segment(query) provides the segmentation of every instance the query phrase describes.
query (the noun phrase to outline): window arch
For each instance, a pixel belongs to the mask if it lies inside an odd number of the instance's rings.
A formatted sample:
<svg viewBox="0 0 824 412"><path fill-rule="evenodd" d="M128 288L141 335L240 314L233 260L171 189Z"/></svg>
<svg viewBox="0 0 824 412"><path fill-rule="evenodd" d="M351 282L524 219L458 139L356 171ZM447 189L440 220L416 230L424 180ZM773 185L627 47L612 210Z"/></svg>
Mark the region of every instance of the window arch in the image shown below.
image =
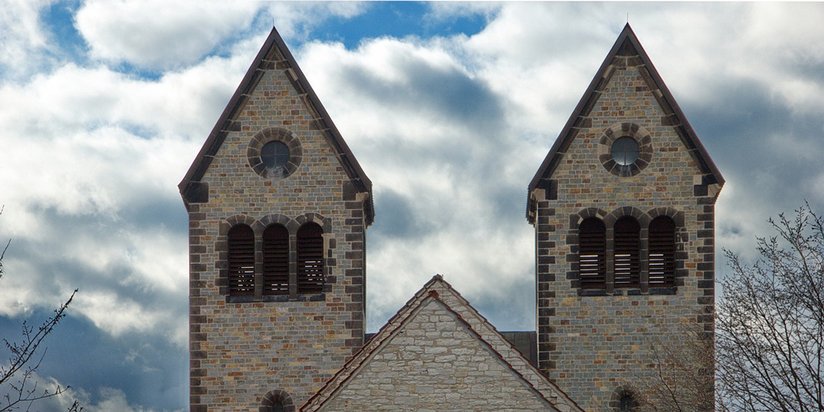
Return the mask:
<svg viewBox="0 0 824 412"><path fill-rule="evenodd" d="M640 282L640 226L637 220L630 216L624 216L617 220L614 225L614 285L616 288L625 287L638 287Z"/></svg>
<svg viewBox="0 0 824 412"><path fill-rule="evenodd" d="M580 286L583 288L604 288L605 284L606 262L605 264L606 246L606 232L604 223L598 218L591 217L582 221L579 226L579 274Z"/></svg>
<svg viewBox="0 0 824 412"><path fill-rule="evenodd" d="M294 404L289 394L281 390L269 391L263 398L259 410L261 412L294 412L295 410Z"/></svg>
<svg viewBox="0 0 824 412"><path fill-rule="evenodd" d="M263 243L262 247L263 257L263 284L262 295L282 295L289 294L289 234L287 229L282 225L278 224L274 224L267 227L263 233Z"/></svg>
<svg viewBox="0 0 824 412"><path fill-rule="evenodd" d="M648 261L649 267L649 287L668 287L674 285L675 276L675 224L672 219L666 216L659 216L651 221L649 227L649 257Z"/></svg>
<svg viewBox="0 0 824 412"><path fill-rule="evenodd" d="M232 227L228 233L228 283L230 295L254 295L255 261L254 257L255 253L255 248L254 231L247 225L243 224L239 224Z"/></svg>
<svg viewBox="0 0 824 412"><path fill-rule="evenodd" d="M308 222L301 226L297 233L297 283L298 293L317 293L322 292L324 283L324 276L323 229L316 223L312 222Z"/></svg>

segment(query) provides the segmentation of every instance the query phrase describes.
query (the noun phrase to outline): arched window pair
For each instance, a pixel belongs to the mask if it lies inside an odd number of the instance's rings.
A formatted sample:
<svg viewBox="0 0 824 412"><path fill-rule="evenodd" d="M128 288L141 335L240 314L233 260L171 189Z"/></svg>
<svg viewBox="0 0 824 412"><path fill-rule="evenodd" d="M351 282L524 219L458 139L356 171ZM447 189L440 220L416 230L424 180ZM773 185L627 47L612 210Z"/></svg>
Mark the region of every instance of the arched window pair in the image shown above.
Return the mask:
<svg viewBox="0 0 824 412"><path fill-rule="evenodd" d="M255 296L256 278L262 283L262 295L289 295L289 284L295 282L297 294L320 293L324 284L322 228L317 223L309 222L301 226L297 232L296 241L296 269L294 281L290 281L290 243L288 230L280 224L274 224L267 227L262 234L261 251L262 260L260 277L258 279L255 267L255 235L251 227L245 224L234 225L228 232L228 278L229 296Z"/></svg>
<svg viewBox="0 0 824 412"><path fill-rule="evenodd" d="M641 278L641 227L637 220L630 216L625 216L618 219L613 226L613 242L611 251L607 248L606 226L599 218L591 217L583 220L579 226L579 280L581 288L596 289L604 289L607 283L607 253L611 252L613 261L613 272L612 283L615 288L640 287ZM668 216L659 216L651 221L648 230L648 286L653 287L666 287L674 285L675 260L675 224Z"/></svg>

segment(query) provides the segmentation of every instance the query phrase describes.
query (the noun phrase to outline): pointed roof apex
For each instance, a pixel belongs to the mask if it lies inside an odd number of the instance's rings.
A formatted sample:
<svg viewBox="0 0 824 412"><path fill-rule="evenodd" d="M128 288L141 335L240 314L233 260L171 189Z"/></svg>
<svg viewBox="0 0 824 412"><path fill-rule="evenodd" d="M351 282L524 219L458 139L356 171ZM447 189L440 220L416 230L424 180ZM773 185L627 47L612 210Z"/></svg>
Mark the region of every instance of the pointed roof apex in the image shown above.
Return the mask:
<svg viewBox="0 0 824 412"><path fill-rule="evenodd" d="M659 104L666 114L668 122L676 131L701 169L706 183L723 185L724 179L691 126L636 36L628 22L622 30L611 49L556 140L528 187L528 197L537 187L543 187L543 181L549 178L565 153L567 148L577 132L581 118L587 116L599 95L606 85L613 67L613 61L620 56L637 56L638 60L636 63ZM529 220L529 209L526 214Z"/></svg>
<svg viewBox="0 0 824 412"><path fill-rule="evenodd" d="M323 132L348 176L358 192L365 192L369 194L366 207L366 224L371 224L374 218L374 210L371 183L336 127L297 63L281 36L273 25L269 35L235 91L185 176L178 186L186 206L202 195L205 185L200 181L215 155L225 139L228 132L239 130L235 120L261 78L267 70L283 70L297 91L305 97L306 102L315 112L317 116L315 120L316 127Z"/></svg>
<svg viewBox="0 0 824 412"><path fill-rule="evenodd" d="M398 311L335 375L326 382L322 388L304 403L300 411L315 411L322 408L336 393L350 381L369 360L376 353L386 344L392 340L416 314L425 302L432 300L440 302L448 311L452 312L461 323L466 326L475 337L501 360L518 378L523 380L537 395L559 410L572 411L583 411L574 401L537 369L529 363L523 355L506 340L488 320L484 317L456 290L437 273L402 307Z"/></svg>

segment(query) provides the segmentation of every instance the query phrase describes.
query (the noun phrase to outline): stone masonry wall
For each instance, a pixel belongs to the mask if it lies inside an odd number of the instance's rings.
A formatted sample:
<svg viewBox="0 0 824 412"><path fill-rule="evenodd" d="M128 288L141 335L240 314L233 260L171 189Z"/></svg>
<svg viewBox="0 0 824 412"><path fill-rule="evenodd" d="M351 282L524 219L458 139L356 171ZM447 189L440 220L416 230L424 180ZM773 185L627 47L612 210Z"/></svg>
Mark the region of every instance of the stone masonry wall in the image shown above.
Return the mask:
<svg viewBox="0 0 824 412"><path fill-rule="evenodd" d="M427 300L401 332L377 352L359 372L324 406L323 411L453 411L494 410L521 411L545 411L553 409L543 398L468 330L466 326L438 300Z"/></svg>
<svg viewBox="0 0 824 412"><path fill-rule="evenodd" d="M208 202L190 204L190 297L191 411L257 411L264 396L274 390L284 391L299 406L324 383L363 344L365 268L364 259L364 194L354 193L348 178L322 132L315 127L317 115L291 84L284 69L288 68L281 56L274 55L272 63L237 116L238 130L229 132L202 180L208 184ZM261 235L267 223L280 222L288 228L292 246L290 250L291 272L295 271L295 235L300 224L307 221L318 222L324 229L326 283L322 294L304 295L279 296L242 302L228 298L226 234L233 223L244 222L251 225L256 234L258 263L261 257ZM274 127L278 131L267 135L290 135L300 143L300 161L292 174L284 178L262 177L250 167L247 153L252 139L262 131Z"/></svg>
<svg viewBox="0 0 824 412"><path fill-rule="evenodd" d="M638 391L643 382L654 378L651 345L657 342L685 339L685 331L697 327L712 333L714 271L714 203L717 188L703 185L702 173L671 123L672 117L664 112L651 91L649 76L643 76L641 62L637 56L618 56L612 62L615 70L581 125L558 167L551 175L553 190L534 190L536 241L539 368L587 411L617 410L609 402L622 387ZM612 225L622 215L633 215L641 225L641 271L646 272L646 246L647 226L652 217L669 215L676 222L676 288L652 289L642 282L641 287L632 289L582 290L577 287L577 225L588 216L597 216L605 222L607 229L607 250L611 249ZM648 164L633 176L620 176L607 170L598 156L608 152L604 137L607 130L626 135L637 129L639 141L648 134L652 152ZM612 265L608 255L607 268Z"/></svg>

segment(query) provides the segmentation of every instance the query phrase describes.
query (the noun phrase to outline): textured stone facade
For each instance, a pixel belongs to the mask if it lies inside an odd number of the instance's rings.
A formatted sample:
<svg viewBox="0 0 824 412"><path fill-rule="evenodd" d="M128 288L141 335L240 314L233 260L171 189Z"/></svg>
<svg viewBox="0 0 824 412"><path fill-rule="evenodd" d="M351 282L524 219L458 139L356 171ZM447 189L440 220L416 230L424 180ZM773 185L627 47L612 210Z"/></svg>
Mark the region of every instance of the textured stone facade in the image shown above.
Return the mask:
<svg viewBox="0 0 824 412"><path fill-rule="evenodd" d="M431 411L502 410L581 411L580 407L529 363L501 334L440 276L436 275L365 345L363 349L338 372L301 410L308 412L361 410L406 411L418 410Z"/></svg>
<svg viewBox="0 0 824 412"><path fill-rule="evenodd" d="M375 352L370 360L322 410L327 411L456 411L479 410L539 411L552 410L551 405L545 400L494 353L473 335L472 331L439 301L430 298L407 325L406 331Z"/></svg>
<svg viewBox="0 0 824 412"><path fill-rule="evenodd" d="M537 369L440 276L435 276L365 345L365 230L373 218L371 185L276 32L272 32L180 186L189 214L190 254L190 402L192 411L292 410L315 411L372 410L512 410L612 411L625 392L640 395L638 383L656 376L651 346L659 341L683 339L685 331L696 327L712 335L714 306L714 202L724 182L627 25L530 185L527 215L536 233ZM309 221L323 229L323 291L300 294L298 286L297 232ZM648 226L657 216L666 216L675 224L674 283L650 284L648 265ZM579 224L593 216L605 225L604 286L582 288L579 276ZM288 288L267 295L263 286L263 232L276 223L288 231ZM249 225L254 235L254 289L245 284L241 294L230 295L228 235L234 225ZM614 224L629 215L640 225L638 280L621 285L615 281ZM288 162L271 170L263 166L262 148L273 140L289 148ZM615 161L610 148L620 137L637 141L637 158L628 164Z"/></svg>
<svg viewBox="0 0 824 412"><path fill-rule="evenodd" d="M613 410L616 391L637 391L639 383L653 380L656 372L651 346L660 341L684 339L686 330L696 327L712 334L714 306L714 204L720 185L712 180L682 122L665 98L669 94L650 72L654 71L640 48L624 36L624 43L617 44L569 124L568 132L553 150L551 167L531 193L529 216L536 229L538 353L540 369L587 411ZM651 220L660 214L670 217L676 225L675 287L650 287L647 281L647 228ZM578 279L578 226L586 217L598 217L606 227L606 286L601 289L581 289ZM628 288L615 288L611 281L613 274L613 224L627 214L640 222L640 286ZM637 140L641 149L639 159L630 167L619 167L610 159L609 144L615 136L630 136Z"/></svg>
<svg viewBox="0 0 824 412"><path fill-rule="evenodd" d="M357 190L345 170L335 141L331 140L318 111L303 89L295 85L296 68L274 44L258 58L241 88L217 128L222 140L212 155L201 155L198 161L207 165L195 183L183 181L181 188L196 187L195 191L184 192L190 219L190 402L192 411L227 411L256 410L274 399L288 399L290 404L299 405L317 391L363 343L364 329L365 271L364 248L369 193ZM280 223L288 229L290 244L290 286L288 295L261 295L262 231L271 223ZM228 296L227 232L238 223L248 224L255 232L255 272L258 279L254 296ZM294 284L296 269L296 232L304 222L317 222L323 229L323 242L325 283L322 293L298 294ZM249 161L257 157L253 149L265 143L254 139L280 139L292 149L288 177L268 177ZM206 146L216 143L210 138Z"/></svg>

